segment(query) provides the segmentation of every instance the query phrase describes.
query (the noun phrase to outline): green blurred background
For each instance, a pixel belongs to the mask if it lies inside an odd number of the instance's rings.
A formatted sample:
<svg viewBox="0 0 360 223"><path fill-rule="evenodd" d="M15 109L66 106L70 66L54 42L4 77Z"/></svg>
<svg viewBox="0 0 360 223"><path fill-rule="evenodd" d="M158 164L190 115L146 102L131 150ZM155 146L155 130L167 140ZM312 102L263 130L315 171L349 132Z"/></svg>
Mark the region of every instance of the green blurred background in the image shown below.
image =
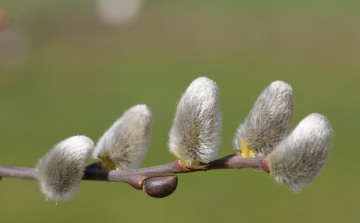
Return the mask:
<svg viewBox="0 0 360 223"><path fill-rule="evenodd" d="M360 222L360 179L358 171L360 108L360 0L284 1L280 0L226 1L205 0L191 1L172 1L156 0L139 2L135 6L120 4L120 9L102 2L79 0L72 1L56 0L48 1L0 0L0 164L7 165L34 167L39 159L54 145L67 137L79 134L88 136L96 142L103 133L127 108L140 103L147 104L152 111L155 120L148 153L140 167L147 167L171 162L175 159L167 150L168 135L178 100L192 80L200 76L206 76L215 81L220 89L221 112L223 119L222 138L218 158L234 153L232 141L236 129L248 113L257 97L266 86L275 80L285 81L293 87L294 99L293 127L308 114L315 112L325 115L333 126L334 135L328 161L318 177L298 194L278 184L267 174L248 169L238 170L223 170L179 175L178 189L171 196L161 199L155 199L122 183L94 182L83 181L77 194L70 201L48 202L40 192L37 182L17 179L3 178L0 183L0 208L1 222L261 222ZM106 8L109 14L119 18L106 17ZM127 14L122 19L117 11Z"/></svg>

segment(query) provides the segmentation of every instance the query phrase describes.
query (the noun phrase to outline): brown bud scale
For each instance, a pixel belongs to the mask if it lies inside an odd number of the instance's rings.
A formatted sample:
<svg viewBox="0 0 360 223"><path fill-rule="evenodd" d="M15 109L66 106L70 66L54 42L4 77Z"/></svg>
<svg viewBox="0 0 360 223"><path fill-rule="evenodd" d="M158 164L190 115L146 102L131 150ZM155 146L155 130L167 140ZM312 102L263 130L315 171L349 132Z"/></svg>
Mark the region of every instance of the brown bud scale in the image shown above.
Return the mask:
<svg viewBox="0 0 360 223"><path fill-rule="evenodd" d="M169 176L164 176L154 177L147 179L143 182L143 189L145 193L152 197L157 198L161 198L166 197L172 194L175 190L177 186L178 181L177 176L171 175Z"/></svg>

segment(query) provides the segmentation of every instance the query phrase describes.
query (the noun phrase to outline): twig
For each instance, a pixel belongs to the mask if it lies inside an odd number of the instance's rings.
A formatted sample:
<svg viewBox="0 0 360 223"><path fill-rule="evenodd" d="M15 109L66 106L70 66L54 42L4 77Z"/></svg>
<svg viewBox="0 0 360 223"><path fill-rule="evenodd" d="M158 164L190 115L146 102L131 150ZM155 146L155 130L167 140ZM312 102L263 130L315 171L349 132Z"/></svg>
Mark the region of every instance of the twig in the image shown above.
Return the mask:
<svg viewBox="0 0 360 223"><path fill-rule="evenodd" d="M36 174L35 169L28 168L14 167L10 166L6 166L0 165L0 177L4 177L15 178L33 180L37 180L36 178Z"/></svg>
<svg viewBox="0 0 360 223"><path fill-rule="evenodd" d="M177 160L171 163L152 167L132 170L102 170L99 162L94 163L87 166L84 171L83 180L104 181L113 182L125 182L137 189L142 189L144 181L147 179L159 176L163 176L173 174L186 173L222 169L235 169L250 168L261 169L269 173L268 160L268 155L262 157L248 158L243 158L240 153L236 153L213 161L202 169L188 169L183 165L181 160ZM7 166L0 165L0 177L6 177L24 179L33 180L37 180L36 175L36 169Z"/></svg>

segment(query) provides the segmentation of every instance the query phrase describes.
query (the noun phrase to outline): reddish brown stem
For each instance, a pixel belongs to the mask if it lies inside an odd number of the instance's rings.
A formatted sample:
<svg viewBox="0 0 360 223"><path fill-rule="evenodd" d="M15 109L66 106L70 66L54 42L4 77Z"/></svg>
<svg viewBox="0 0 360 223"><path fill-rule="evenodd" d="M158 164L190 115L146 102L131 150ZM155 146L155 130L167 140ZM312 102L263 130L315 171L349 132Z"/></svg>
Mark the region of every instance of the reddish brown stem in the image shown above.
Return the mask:
<svg viewBox="0 0 360 223"><path fill-rule="evenodd" d="M146 179L157 176L162 176L167 175L187 172L191 172L191 171L182 166L178 160L174 161L174 162L162 165L140 169L130 170L113 170L109 171L100 169L99 163L92 164L85 168L83 180L93 180L108 181L121 182L125 182L137 189L142 189L143 181ZM96 166L98 168L93 168ZM87 168L90 167L90 169Z"/></svg>
<svg viewBox="0 0 360 223"><path fill-rule="evenodd" d="M181 160L177 160L171 163L152 167L132 170L114 170L110 171L101 169L99 163L93 163L85 168L84 173L83 180L105 181L116 182L125 182L137 189L142 189L143 184L146 179L158 176L163 176L173 174L184 173L222 169L233 169L250 168L261 169L269 173L268 160L268 155L262 157L248 158L243 158L239 152L220 159L212 161L202 169L189 169L184 166ZM36 169L5 166L0 165L0 177L7 177L25 179L36 180Z"/></svg>

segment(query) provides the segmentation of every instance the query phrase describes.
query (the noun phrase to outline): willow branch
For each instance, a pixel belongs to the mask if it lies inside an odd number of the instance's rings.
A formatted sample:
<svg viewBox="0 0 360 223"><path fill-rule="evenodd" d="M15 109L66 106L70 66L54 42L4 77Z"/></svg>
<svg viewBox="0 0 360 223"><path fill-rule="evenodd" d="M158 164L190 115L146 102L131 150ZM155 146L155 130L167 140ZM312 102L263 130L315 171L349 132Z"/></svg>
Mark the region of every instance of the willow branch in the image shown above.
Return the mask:
<svg viewBox="0 0 360 223"><path fill-rule="evenodd" d="M110 171L101 169L99 162L91 164L85 168L84 173L83 180L118 182L125 182L137 189L141 189L145 180L154 177L168 175L172 174L187 173L220 169L233 169L252 168L264 170L265 172L269 172L268 161L268 155L261 157L247 158L243 158L240 153L236 153L213 161L202 169L189 169L184 166L181 160L177 160L171 163L152 167L130 170L112 170ZM36 175L36 169L24 168L0 165L0 177L6 177L24 179L33 180L37 180Z"/></svg>
<svg viewBox="0 0 360 223"><path fill-rule="evenodd" d="M0 178L3 177L15 178L33 180L37 180L36 178L36 174L35 169L27 168L16 167L10 166L6 166L0 165Z"/></svg>

